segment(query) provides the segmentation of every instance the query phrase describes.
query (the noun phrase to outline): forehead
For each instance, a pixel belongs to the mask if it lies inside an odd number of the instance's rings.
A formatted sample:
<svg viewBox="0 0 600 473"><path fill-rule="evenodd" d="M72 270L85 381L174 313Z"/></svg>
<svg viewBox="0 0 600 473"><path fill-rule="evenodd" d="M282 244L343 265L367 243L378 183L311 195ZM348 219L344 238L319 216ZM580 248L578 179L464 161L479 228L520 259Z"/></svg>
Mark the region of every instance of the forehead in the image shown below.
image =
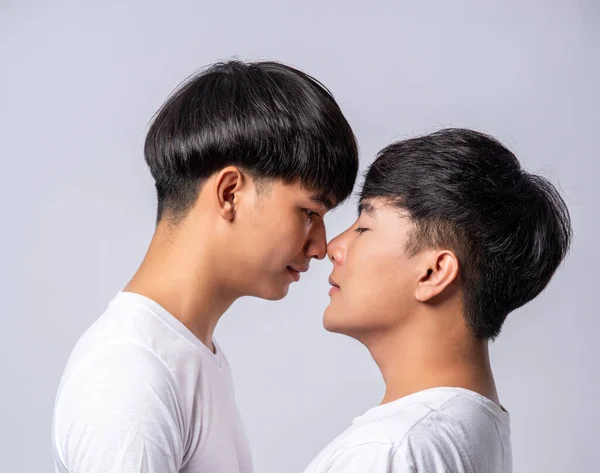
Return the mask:
<svg viewBox="0 0 600 473"><path fill-rule="evenodd" d="M376 251L380 254L385 254L389 256L405 254L406 246L412 239L414 228L414 224L411 220L407 211L401 208L396 207L391 203L382 199L370 199L359 202L359 208L360 212L354 225L360 227L368 228L371 232L369 238L363 241L370 247L378 248Z"/></svg>
<svg viewBox="0 0 600 473"><path fill-rule="evenodd" d="M284 194L293 199L300 199L312 201L314 204L324 206L328 211L336 206L335 199L326 192L318 190L311 189L297 182L289 184L280 181L274 184L280 194Z"/></svg>
<svg viewBox="0 0 600 473"><path fill-rule="evenodd" d="M392 209L392 206L382 198L366 198L360 200L357 210L359 215L364 213L371 217L376 217L380 214Z"/></svg>
<svg viewBox="0 0 600 473"><path fill-rule="evenodd" d="M380 220L385 219L396 219L401 221L401 223L406 223L411 220L408 211L381 197L376 197L374 198L367 198L360 201L358 205L358 215L365 214L372 218L376 218Z"/></svg>
<svg viewBox="0 0 600 473"><path fill-rule="evenodd" d="M359 202L357 212L359 216L364 213L372 217L376 217L376 208L370 200L371 199L366 199Z"/></svg>

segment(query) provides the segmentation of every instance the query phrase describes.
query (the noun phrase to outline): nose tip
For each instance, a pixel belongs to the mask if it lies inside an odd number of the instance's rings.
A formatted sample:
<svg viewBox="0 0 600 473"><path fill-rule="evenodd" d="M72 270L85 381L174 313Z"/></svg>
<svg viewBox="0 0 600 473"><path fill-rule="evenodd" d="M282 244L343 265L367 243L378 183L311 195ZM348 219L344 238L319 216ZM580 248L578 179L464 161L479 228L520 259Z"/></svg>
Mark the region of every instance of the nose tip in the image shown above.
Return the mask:
<svg viewBox="0 0 600 473"><path fill-rule="evenodd" d="M310 233L308 239L306 251L308 256L312 259L313 258L320 260L324 259L327 254L327 244L326 233L324 225L322 225L314 228Z"/></svg>
<svg viewBox="0 0 600 473"><path fill-rule="evenodd" d="M323 247L323 249L318 251L315 257L318 260L323 260L327 254L327 250L326 243Z"/></svg>
<svg viewBox="0 0 600 473"><path fill-rule="evenodd" d="M315 259L320 260L324 259L327 254L327 249L326 242L321 243L317 242L313 242L313 244L310 244L307 249L307 255L309 259Z"/></svg>
<svg viewBox="0 0 600 473"><path fill-rule="evenodd" d="M329 246L328 244L327 256L328 254L328 259L333 263L335 262L335 258L333 254L334 253L329 250Z"/></svg>
<svg viewBox="0 0 600 473"><path fill-rule="evenodd" d="M341 264L343 261L343 254L342 250L341 245L338 244L338 239L336 236L327 246L327 254L330 261L335 264Z"/></svg>

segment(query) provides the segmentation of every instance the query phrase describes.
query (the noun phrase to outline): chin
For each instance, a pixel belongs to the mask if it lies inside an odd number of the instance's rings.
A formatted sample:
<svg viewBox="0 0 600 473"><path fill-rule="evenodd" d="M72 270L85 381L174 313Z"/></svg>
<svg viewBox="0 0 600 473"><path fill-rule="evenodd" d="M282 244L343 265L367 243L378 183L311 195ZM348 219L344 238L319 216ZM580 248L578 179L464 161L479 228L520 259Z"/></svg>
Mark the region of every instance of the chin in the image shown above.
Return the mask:
<svg viewBox="0 0 600 473"><path fill-rule="evenodd" d="M363 340L364 336L375 329L367 320L361 319L358 313L340 308L335 308L330 305L325 310L323 321L323 327L329 332L344 335L360 341Z"/></svg>
<svg viewBox="0 0 600 473"><path fill-rule="evenodd" d="M289 285L284 285L280 284L275 284L265 285L265 287L261 287L256 291L252 294L252 296L271 301L276 301L281 300L286 297L289 291Z"/></svg>
<svg viewBox="0 0 600 473"><path fill-rule="evenodd" d="M343 317L341 314L336 313L336 311L332 309L330 304L326 309L324 314L323 321L323 326L328 332L344 334L346 333Z"/></svg>

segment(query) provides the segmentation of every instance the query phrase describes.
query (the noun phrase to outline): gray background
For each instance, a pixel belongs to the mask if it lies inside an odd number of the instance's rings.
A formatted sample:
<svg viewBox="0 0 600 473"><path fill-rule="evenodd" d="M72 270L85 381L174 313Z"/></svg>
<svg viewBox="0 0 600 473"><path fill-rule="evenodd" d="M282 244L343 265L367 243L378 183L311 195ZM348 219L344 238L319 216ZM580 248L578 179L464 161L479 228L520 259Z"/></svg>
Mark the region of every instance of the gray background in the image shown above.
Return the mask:
<svg viewBox="0 0 600 473"><path fill-rule="evenodd" d="M512 415L515 472L593 471L597 456L600 386L597 371L600 349L595 294L600 263L596 248L599 202L597 149L600 7L597 1L368 1L243 2L123 1L88 2L0 0L0 176L1 236L0 289L2 296L0 343L0 470L4 472L51 472L50 431L53 398L67 355L80 334L98 317L141 260L153 231L155 193L141 153L146 124L173 86L202 65L236 55L243 59L277 59L302 68L324 82L334 93L355 130L361 146L363 169L378 150L392 140L450 125L469 126L492 133L509 145L529 170L538 171L560 183L571 210L577 239L569 258L544 294L511 316L491 352L501 397ZM254 299L239 300L222 320L217 335L233 367L238 398L250 438L257 473L300 472L314 455L363 411L379 402L384 391L378 372L365 349L352 340L323 331L320 318L327 301L329 262L319 262L283 302L271 303ZM352 222L354 202L327 217L330 238Z"/></svg>

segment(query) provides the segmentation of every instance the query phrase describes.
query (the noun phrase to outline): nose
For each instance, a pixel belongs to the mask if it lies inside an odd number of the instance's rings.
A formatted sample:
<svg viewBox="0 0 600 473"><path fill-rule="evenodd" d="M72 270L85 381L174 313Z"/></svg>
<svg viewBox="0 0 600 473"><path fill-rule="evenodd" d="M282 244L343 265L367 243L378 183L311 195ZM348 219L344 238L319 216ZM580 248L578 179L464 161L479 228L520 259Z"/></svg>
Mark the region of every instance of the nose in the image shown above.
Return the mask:
<svg viewBox="0 0 600 473"><path fill-rule="evenodd" d="M305 252L307 257L310 259L314 258L320 260L324 259L327 253L327 248L326 231L325 226L322 221L320 225L315 225L311 230L308 235L308 239Z"/></svg>
<svg viewBox="0 0 600 473"><path fill-rule="evenodd" d="M343 237L345 233L342 233L330 241L327 247L327 253L330 260L334 265L339 264L343 264L345 257L346 253L346 249Z"/></svg>

